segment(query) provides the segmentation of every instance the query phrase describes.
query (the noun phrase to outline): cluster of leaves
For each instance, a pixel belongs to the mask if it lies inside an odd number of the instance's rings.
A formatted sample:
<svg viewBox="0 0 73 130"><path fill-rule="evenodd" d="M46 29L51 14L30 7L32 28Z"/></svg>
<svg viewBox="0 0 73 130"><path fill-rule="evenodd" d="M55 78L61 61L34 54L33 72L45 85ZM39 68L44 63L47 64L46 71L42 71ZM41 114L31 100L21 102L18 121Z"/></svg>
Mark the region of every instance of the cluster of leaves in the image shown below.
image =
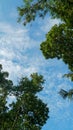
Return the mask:
<svg viewBox="0 0 73 130"><path fill-rule="evenodd" d="M46 119L47 120L49 116L48 117L49 107L48 109L47 104L43 103L41 99L38 98L36 94L42 90L43 89L42 84L44 83L43 76L39 75L36 73L34 73L32 74L30 79L29 79L26 77L21 79L18 85L14 87L12 81L8 80L8 73L2 71L2 67L0 64L0 120L0 129L3 130L34 130L41 130L42 126L46 123ZM7 100L8 96L15 96L16 100L16 101L9 104L9 107L7 104Z"/></svg>
<svg viewBox="0 0 73 130"><path fill-rule="evenodd" d="M73 71L73 30L68 28L67 27L63 22L61 25L54 25L51 30L50 30L46 36L46 41L42 42L40 50L41 49L43 53L43 55L44 55L46 59L52 58L56 58L61 59L67 64L68 64L70 70Z"/></svg>
<svg viewBox="0 0 73 130"><path fill-rule="evenodd" d="M59 93L64 99L68 97L70 100L73 99L73 89L71 89L68 91L67 91L63 89L61 89Z"/></svg>
<svg viewBox="0 0 73 130"><path fill-rule="evenodd" d="M73 80L73 72L71 72L67 74L64 74L64 77L70 78L72 82Z"/></svg>
<svg viewBox="0 0 73 130"><path fill-rule="evenodd" d="M43 18L44 18L44 17L47 13L49 8L47 7L49 7L48 0L35 0L37 1L33 0L26 0L28 1L24 0L24 5L22 7L18 7L19 16L20 16L18 20L19 21L21 21L22 20L24 25L25 25L30 22L35 20L36 16L38 16L38 15Z"/></svg>
<svg viewBox="0 0 73 130"><path fill-rule="evenodd" d="M44 18L47 13L49 12L51 13L53 17L61 18L61 20L65 21L67 23L72 26L73 24L72 18L73 14L73 1L71 0L35 0L37 1L33 0L23 0L23 4L24 2L23 6L19 7L18 6L19 17L20 15L19 20L19 21L22 20L24 24L25 25L33 20L36 20L34 19L38 16Z"/></svg>

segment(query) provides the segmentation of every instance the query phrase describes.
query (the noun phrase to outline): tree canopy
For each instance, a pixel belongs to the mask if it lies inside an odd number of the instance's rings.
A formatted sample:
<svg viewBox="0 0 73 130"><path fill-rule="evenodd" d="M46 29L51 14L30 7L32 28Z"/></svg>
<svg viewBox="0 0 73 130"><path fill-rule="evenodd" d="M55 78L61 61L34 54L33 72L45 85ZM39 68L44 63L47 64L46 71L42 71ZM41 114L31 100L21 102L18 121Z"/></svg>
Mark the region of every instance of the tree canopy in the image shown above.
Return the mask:
<svg viewBox="0 0 73 130"><path fill-rule="evenodd" d="M23 0L23 6L19 7L18 6L19 16L20 16L19 19L21 21L23 21L24 25L32 21L34 21L37 16L44 18L47 13L50 13L51 17L54 18L59 18L61 21L62 22L58 25L54 25L51 29L46 35L46 40L42 42L40 46L40 50L41 50L43 54L46 59L54 59L52 58L62 59L68 66L71 72L72 73L66 74L65 75L66 77L70 77L73 82L73 79L73 48L73 0L35 0Z"/></svg>
<svg viewBox="0 0 73 130"><path fill-rule="evenodd" d="M48 115L49 111L49 109L45 103L40 99L38 98L37 93L41 91L43 89L42 85L44 82L43 76L36 73L34 73L32 74L30 79L26 78L28 77L21 78L18 85L16 86L13 85L12 81L8 80L8 73L2 71L2 67L0 64L0 120L0 129L3 130L34 130L41 130L42 127L46 122L49 117ZM8 104L7 100L8 96L14 96L16 100Z"/></svg>
<svg viewBox="0 0 73 130"><path fill-rule="evenodd" d="M70 26L73 27L73 23L72 19L73 13L73 1L71 0L35 0L37 1L33 0L23 0L23 5L20 7L18 7L19 15L19 17L20 15L19 20L22 20L25 25L29 22L32 22L30 21L35 20L36 17L39 16L43 18L44 18L47 13L50 12L52 17L55 18L53 17L59 18Z"/></svg>
<svg viewBox="0 0 73 130"><path fill-rule="evenodd" d="M68 64L70 70L73 71L73 30L68 28L66 24L62 23L64 24L58 25L54 25L51 30L50 30L46 36L46 41L42 42L41 47L42 52L46 59L52 58L56 58L61 59L67 64Z"/></svg>

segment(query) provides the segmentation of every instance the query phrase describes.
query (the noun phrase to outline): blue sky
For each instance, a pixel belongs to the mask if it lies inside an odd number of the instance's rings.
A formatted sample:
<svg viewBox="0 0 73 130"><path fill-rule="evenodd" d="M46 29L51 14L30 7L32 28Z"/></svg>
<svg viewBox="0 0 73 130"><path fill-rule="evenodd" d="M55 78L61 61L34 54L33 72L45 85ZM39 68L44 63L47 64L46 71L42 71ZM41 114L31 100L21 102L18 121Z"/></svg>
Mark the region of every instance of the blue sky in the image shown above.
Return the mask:
<svg viewBox="0 0 73 130"><path fill-rule="evenodd" d="M62 75L68 72L69 72L68 67L68 66L64 64L61 60L58 61L57 59L49 60L45 60L39 48L40 48L40 44L44 39L45 41L45 35L51 28L54 24L59 24L60 20L55 19L53 20L52 20L49 15L44 18L46 19L42 20L37 18L36 21L31 24L30 24L25 27L17 22L18 15L17 10L17 6L23 5L22 4L22 0L0 0L0 62L3 66L4 70L9 72L10 76L8 77L14 81L14 83L18 82L21 77L24 76L29 76L31 73L36 72L43 75L46 80L45 82L43 91L39 94L39 96L44 102L48 104L50 111L49 116L50 114L50 118L47 122L42 129L43 130L73 130L73 101L65 100L62 99L58 93L58 91L62 88L67 90L70 88L72 88L73 83L69 80L65 78L62 78ZM14 98L13 96L12 99Z"/></svg>

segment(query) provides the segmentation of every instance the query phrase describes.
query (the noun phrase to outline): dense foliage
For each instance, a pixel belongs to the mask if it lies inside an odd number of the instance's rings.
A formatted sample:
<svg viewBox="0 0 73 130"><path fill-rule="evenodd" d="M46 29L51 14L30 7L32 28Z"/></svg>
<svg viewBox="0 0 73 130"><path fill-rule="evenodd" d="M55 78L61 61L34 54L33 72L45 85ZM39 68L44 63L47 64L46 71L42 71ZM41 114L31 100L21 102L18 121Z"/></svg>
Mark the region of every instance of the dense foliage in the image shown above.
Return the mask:
<svg viewBox="0 0 73 130"><path fill-rule="evenodd" d="M64 23L60 25L54 25L51 30L50 30L46 36L46 41L44 41L41 45L41 49L43 53L43 55L44 55L46 59L52 58L56 58L57 57L58 59L62 59L66 64L68 64L70 70L73 71L73 30L68 28L67 25L65 25Z"/></svg>
<svg viewBox="0 0 73 130"><path fill-rule="evenodd" d="M73 0L35 0L24 0L23 3L24 3L23 6L18 8L20 18L19 18L24 24L25 25L33 20L35 20L36 17L39 16L43 18L44 18L47 13L51 13L49 14L53 17L51 18L59 18L61 21L62 22L58 25L54 25L51 29L47 34L46 36L46 40L45 41L41 43L40 48L42 52L46 59L52 58L56 58L61 59L67 64L68 64L69 68L71 72L72 73L66 74L65 75L66 77L70 77L73 82Z"/></svg>
<svg viewBox="0 0 73 130"><path fill-rule="evenodd" d="M29 22L32 22L30 21L35 20L36 17L39 16L43 18L44 16L45 18L45 15L49 12L51 13L53 17L60 18L61 18L61 20L65 22L72 27L73 23L72 19L73 13L73 1L71 0L23 0L23 5L20 7L18 7L19 15L19 17L20 15L19 20L22 20L25 25Z"/></svg>
<svg viewBox="0 0 73 130"><path fill-rule="evenodd" d="M46 123L46 119L47 120L49 116L48 115L49 110L47 106L47 104L43 103L41 99L38 98L37 93L41 91L43 89L42 84L44 83L43 76L39 75L36 73L32 74L30 79L29 79L26 77L21 79L18 85L14 87L12 81L8 80L8 73L2 71L2 67L0 64L0 130L41 130L42 126ZM9 106L7 100L8 96L15 96L15 98L16 100L11 103L10 102ZM10 100L9 98L8 100Z"/></svg>

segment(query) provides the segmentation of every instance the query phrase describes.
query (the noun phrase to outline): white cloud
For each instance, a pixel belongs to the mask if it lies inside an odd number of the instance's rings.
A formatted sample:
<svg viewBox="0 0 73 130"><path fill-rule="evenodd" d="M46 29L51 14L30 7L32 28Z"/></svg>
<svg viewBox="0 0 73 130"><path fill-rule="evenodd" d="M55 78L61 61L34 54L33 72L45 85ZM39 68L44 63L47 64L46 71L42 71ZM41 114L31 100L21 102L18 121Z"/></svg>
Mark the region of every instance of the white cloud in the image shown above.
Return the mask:
<svg viewBox="0 0 73 130"><path fill-rule="evenodd" d="M14 81L18 79L17 78L21 76L22 75L29 75L29 74L37 71L37 67L33 65L32 66L33 62L31 59L33 55L34 58L33 52L30 50L33 50L34 47L35 49L37 45L35 41L29 37L29 33L27 32L30 30L26 29L28 28L24 29L20 27L15 27L9 24L5 23L0 23L0 51L1 49L0 54L0 62L3 66L4 70L8 71L10 75L10 78L14 80ZM31 55L29 51L31 51L32 54Z"/></svg>

